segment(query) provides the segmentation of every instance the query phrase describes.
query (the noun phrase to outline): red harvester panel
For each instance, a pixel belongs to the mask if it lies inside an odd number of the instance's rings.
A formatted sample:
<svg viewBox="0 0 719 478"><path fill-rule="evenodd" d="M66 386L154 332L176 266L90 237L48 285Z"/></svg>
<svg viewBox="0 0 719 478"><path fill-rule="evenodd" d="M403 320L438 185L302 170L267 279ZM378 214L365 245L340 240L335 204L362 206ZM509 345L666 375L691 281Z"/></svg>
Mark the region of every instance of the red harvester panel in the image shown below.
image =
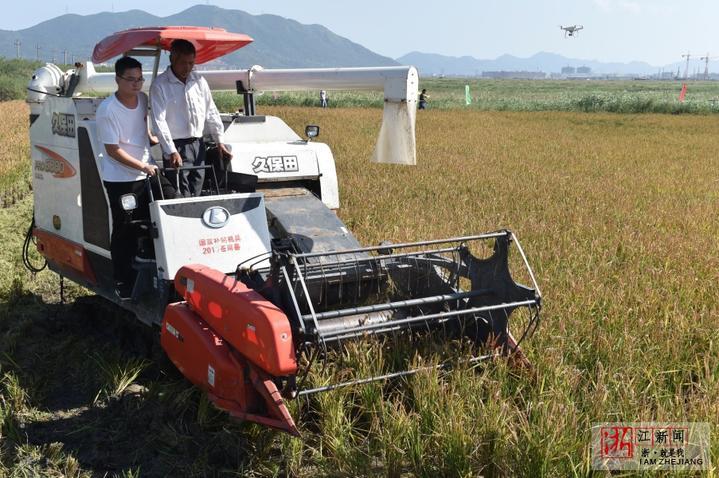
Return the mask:
<svg viewBox="0 0 719 478"><path fill-rule="evenodd" d="M33 234L37 241L37 250L49 261L55 262L59 267L68 269L77 274L92 284L96 283L95 275L90 265L87 255L83 246L73 242L59 235L37 228L33 228Z"/></svg>
<svg viewBox="0 0 719 478"><path fill-rule="evenodd" d="M234 408L245 411L255 408L258 396L252 386L245 383L244 368L233 361L229 347L211 330L207 324L184 303L175 303L167 306L162 324L161 345L177 368L193 383L213 396L236 404Z"/></svg>
<svg viewBox="0 0 719 478"><path fill-rule="evenodd" d="M210 328L208 324L183 302L168 305L165 310L161 334L161 345L176 367L194 384L206 391L211 402L221 409L228 411L232 417L276 428L296 436L300 434L273 379L258 369L238 354Z"/></svg>
<svg viewBox="0 0 719 478"><path fill-rule="evenodd" d="M218 335L256 366L273 376L282 376L296 373L297 365L291 329L288 319L283 311L267 300L261 295L234 278L214 269L201 265L189 265L181 268L177 273L175 279L175 288L195 312L201 316Z"/></svg>

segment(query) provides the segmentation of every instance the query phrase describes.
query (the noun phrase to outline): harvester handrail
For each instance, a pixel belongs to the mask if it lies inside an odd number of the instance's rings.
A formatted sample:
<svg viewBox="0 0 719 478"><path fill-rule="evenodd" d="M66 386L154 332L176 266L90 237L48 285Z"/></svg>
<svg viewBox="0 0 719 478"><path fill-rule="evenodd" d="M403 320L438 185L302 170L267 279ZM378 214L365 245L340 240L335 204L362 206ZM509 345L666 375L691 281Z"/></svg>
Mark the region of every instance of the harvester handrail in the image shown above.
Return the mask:
<svg viewBox="0 0 719 478"><path fill-rule="evenodd" d="M518 239L512 231L511 235L521 256L526 267L533 284L536 295L539 298L541 298L541 292L534 275L533 271L531 267L520 243Z"/></svg>
<svg viewBox="0 0 719 478"><path fill-rule="evenodd" d="M371 377L317 387L310 389L300 390L297 394L297 396L309 395L315 393L323 392L354 385L359 385L411 375L424 371L439 370L450 367L450 363L440 363L440 364L423 367L397 372L390 373ZM492 353L469 358L469 359L459 362L463 364L471 364L490 359L496 356L498 353Z"/></svg>
<svg viewBox="0 0 719 478"><path fill-rule="evenodd" d="M300 310L299 304L295 293L293 287L288 287L288 288L293 305L296 311ZM286 267L282 265L281 269L284 279L288 285L291 283ZM299 321L299 326L302 333L306 332L303 319ZM307 293L306 287L304 292ZM311 303L309 307L312 307Z"/></svg>
<svg viewBox="0 0 719 478"><path fill-rule="evenodd" d="M313 272L317 270L324 272L324 269L330 266L334 268L339 268L336 266L353 265L363 262L375 262L379 260L383 260L401 258L406 258L416 256L428 256L460 251L458 247L443 248L419 251L388 254L382 254L374 256L355 257L351 259L334 261L330 263L303 263L303 271L308 271ZM394 246L383 246L378 249L390 249ZM348 254L353 254L353 252L348 252L349 250L342 251ZM328 253L318 253L321 255L331 255Z"/></svg>
<svg viewBox="0 0 719 478"><path fill-rule="evenodd" d="M492 289L478 289L470 291L448 294L444 294L414 299L410 299L385 303L334 310L314 314L317 319L339 318L344 316L384 311L396 308L403 308L461 299L474 297L492 292ZM306 314L301 317L307 319L311 318L313 314Z"/></svg>
<svg viewBox="0 0 719 478"><path fill-rule="evenodd" d="M317 321L316 314L314 307L311 300L309 300L310 296L309 291L304 280L303 275L299 273L300 267L296 257L291 255L291 259L296 270L298 274L302 288L306 298L308 298L307 303L309 307L310 311L315 327L315 331L319 330L319 325ZM297 308L298 314L300 309Z"/></svg>
<svg viewBox="0 0 719 478"><path fill-rule="evenodd" d="M538 305L538 301L533 299L529 300L478 307L466 309L442 312L377 323L364 325L339 331L343 335L333 335L337 332L327 332L322 335L323 340L342 340L348 338L354 337L368 331L373 331L377 333L390 331L402 325L435 319L441 319L436 322L441 323L446 321L451 317L503 309L525 306Z"/></svg>
<svg viewBox="0 0 719 478"><path fill-rule="evenodd" d="M463 242L495 238L510 235L514 236L509 230L495 232L471 236L456 237L452 238L424 241L408 243L390 244L351 249L308 253L291 253L292 256L298 258L311 258L321 256L328 256L367 252L397 248L404 248L455 242Z"/></svg>
<svg viewBox="0 0 719 478"><path fill-rule="evenodd" d="M445 247L447 248L408 252L402 252L395 254L384 254L373 256L355 257L351 259L340 261L335 261L328 263L310 263L304 262L302 266L302 272L306 275L320 272L322 275L327 276L326 268L330 267L338 271L334 275L341 275L340 269L344 266L354 266L363 262L370 262L375 263L378 261L385 261L389 259L395 259L412 257L417 256L432 256L436 259L444 257L439 255L451 252L459 252L459 247Z"/></svg>

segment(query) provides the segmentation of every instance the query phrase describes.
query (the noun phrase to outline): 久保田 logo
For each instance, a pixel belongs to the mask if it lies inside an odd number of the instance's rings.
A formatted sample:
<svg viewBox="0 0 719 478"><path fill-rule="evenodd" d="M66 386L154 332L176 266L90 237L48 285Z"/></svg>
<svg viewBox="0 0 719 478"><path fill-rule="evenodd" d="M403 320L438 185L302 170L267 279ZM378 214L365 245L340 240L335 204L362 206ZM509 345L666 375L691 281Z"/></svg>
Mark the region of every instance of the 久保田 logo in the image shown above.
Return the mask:
<svg viewBox="0 0 719 478"><path fill-rule="evenodd" d="M260 156L254 158L252 165L254 173L273 173L294 172L298 172L299 168L297 156L277 156L259 157Z"/></svg>
<svg viewBox="0 0 719 478"><path fill-rule="evenodd" d="M230 214L228 210L220 206L212 206L205 210L202 216L202 222L207 226L213 228L220 228L226 225L230 218Z"/></svg>

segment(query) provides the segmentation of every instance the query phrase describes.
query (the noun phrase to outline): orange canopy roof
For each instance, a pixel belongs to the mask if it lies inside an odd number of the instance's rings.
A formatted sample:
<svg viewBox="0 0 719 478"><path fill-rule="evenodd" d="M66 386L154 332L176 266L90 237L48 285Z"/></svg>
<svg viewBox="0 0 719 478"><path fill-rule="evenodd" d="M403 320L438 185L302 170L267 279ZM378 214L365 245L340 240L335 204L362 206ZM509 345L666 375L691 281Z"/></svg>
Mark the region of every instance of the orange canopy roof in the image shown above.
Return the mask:
<svg viewBox="0 0 719 478"><path fill-rule="evenodd" d="M172 42L177 39L184 39L193 43L196 49L196 63L201 64L232 52L252 42L252 38L243 34L230 33L223 29L215 28L184 26L168 26L164 27L153 27L130 29L115 33L99 42L94 49L92 59L94 63L100 63L140 46L158 46L168 51Z"/></svg>

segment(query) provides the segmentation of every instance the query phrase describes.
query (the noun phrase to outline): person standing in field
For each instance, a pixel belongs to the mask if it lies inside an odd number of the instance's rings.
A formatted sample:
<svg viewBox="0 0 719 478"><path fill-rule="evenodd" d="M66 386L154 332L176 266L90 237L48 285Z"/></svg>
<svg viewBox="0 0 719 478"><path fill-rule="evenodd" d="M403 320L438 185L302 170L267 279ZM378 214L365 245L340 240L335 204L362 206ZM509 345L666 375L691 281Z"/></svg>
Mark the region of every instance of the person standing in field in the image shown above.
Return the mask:
<svg viewBox="0 0 719 478"><path fill-rule="evenodd" d="M426 89L422 89L422 90L419 96L419 104L418 109L422 110L426 109L429 97L429 96Z"/></svg>
<svg viewBox="0 0 719 478"><path fill-rule="evenodd" d="M323 108L327 108L328 106L328 98L327 93L325 90L321 90L320 93L320 99L321 107Z"/></svg>
<svg viewBox="0 0 719 478"><path fill-rule="evenodd" d="M148 97L141 91L144 82L141 63L132 57L123 57L115 63L117 91L105 99L98 108L96 116L97 131L100 142L104 145L101 151L101 174L109 201L112 217L112 230L110 248L117 297L125 299L130 297L136 274L130 265L137 252L137 239L130 221L149 219L149 197L146 180L157 175L158 168L150 156L150 136L147 124ZM158 181L150 180L155 196L160 197L160 186L166 199L175 198L175 190L166 178L159 174ZM133 193L136 199L136 208L127 212L122 206L121 197Z"/></svg>
<svg viewBox="0 0 719 478"><path fill-rule="evenodd" d="M163 152L165 168L176 168L184 165L201 166L205 164L206 149L203 139L203 132L207 130L217 145L219 153L227 159L233 156L223 143L224 126L212 97L210 89L205 79L193 71L196 52L194 45L186 40L174 40L171 46L170 65L165 72L157 76L152 85L150 94L153 120ZM181 171L179 183L181 196L199 196L202 190L205 169ZM174 182L178 173L167 171L168 179Z"/></svg>

